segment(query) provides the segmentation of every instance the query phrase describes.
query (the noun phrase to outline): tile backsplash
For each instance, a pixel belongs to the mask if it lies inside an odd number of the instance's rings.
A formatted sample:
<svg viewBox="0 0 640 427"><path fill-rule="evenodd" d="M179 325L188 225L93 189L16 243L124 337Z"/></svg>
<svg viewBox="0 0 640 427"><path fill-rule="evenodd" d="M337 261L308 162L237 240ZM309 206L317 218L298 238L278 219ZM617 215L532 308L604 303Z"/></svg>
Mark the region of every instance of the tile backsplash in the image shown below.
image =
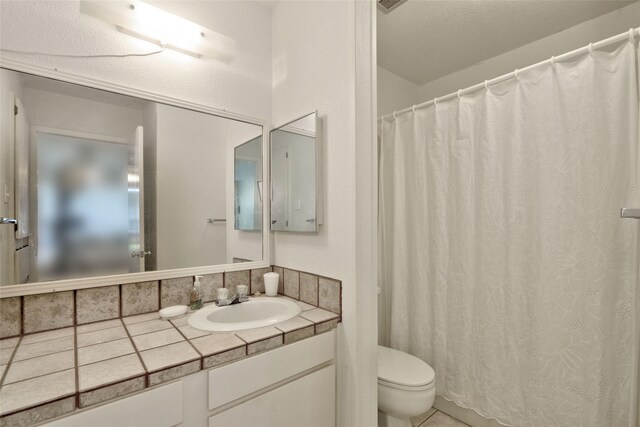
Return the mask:
<svg viewBox="0 0 640 427"><path fill-rule="evenodd" d="M0 299L0 338L4 338L102 321L146 313L156 312L161 308L173 305L187 305L194 278L188 277L100 287ZM204 302L214 301L215 289L222 287L228 287L233 295L236 285L249 285L251 294L264 291L263 275L271 270L280 274L279 293L337 314L341 314L341 281L277 266L266 268L204 275L202 282Z"/></svg>

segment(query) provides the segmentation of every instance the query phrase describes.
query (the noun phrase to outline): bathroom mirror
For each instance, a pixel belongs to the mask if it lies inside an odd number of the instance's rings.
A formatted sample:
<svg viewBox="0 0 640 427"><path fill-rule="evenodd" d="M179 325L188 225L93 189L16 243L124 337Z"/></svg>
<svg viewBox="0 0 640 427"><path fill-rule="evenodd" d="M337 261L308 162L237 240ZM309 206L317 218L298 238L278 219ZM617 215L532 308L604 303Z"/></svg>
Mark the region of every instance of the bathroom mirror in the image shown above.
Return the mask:
<svg viewBox="0 0 640 427"><path fill-rule="evenodd" d="M263 181L263 125L243 121L2 68L0 72L2 126L0 187L5 189L3 201L18 222L14 233L4 233L11 224L3 224L3 236L11 236L1 245L2 285L8 285L206 267L242 261L263 261L262 210L258 187ZM236 195L242 216L235 219ZM249 179L256 188L245 189L244 185Z"/></svg>
<svg viewBox="0 0 640 427"><path fill-rule="evenodd" d="M307 232L317 232L322 219L320 160L321 146L320 130L318 114L314 112L297 119L271 131L271 145L270 149L271 167L271 208L270 225L272 231Z"/></svg>
<svg viewBox="0 0 640 427"><path fill-rule="evenodd" d="M262 229L262 151L262 137L257 137L239 146L235 147L234 154L234 228L237 230L242 230L246 231Z"/></svg>

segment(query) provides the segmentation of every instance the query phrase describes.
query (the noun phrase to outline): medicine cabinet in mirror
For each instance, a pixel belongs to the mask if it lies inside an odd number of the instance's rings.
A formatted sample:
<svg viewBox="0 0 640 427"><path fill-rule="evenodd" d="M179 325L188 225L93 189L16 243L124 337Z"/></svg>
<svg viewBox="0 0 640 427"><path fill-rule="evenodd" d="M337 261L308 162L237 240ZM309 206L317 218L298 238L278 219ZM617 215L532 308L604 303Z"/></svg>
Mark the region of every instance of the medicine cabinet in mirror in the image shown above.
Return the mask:
<svg viewBox="0 0 640 427"><path fill-rule="evenodd" d="M262 213L260 187L263 180L263 127L260 121L238 120L198 111L188 104L188 109L2 68L1 73L2 95L1 188L6 189L2 215L18 224L2 224L1 285L9 285L146 272L198 268L244 261L263 261Z"/></svg>
<svg viewBox="0 0 640 427"><path fill-rule="evenodd" d="M271 145L270 149L271 169L271 210L270 223L272 231L307 232L317 232L322 221L321 176L321 164L320 160L321 148L321 124L318 114L314 112L297 119L271 131Z"/></svg>

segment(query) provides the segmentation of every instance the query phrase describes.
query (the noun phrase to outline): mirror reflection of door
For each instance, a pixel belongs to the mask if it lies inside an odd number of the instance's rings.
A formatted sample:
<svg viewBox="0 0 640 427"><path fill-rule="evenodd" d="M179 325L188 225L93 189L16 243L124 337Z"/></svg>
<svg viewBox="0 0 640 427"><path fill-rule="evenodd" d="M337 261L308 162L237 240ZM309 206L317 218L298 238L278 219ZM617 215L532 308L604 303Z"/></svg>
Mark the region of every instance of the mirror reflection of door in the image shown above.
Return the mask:
<svg viewBox="0 0 640 427"><path fill-rule="evenodd" d="M141 272L145 271L145 257L151 253L144 248L144 226L141 220L144 218L144 194L143 190L144 186L143 182L144 176L143 146L144 142L142 126L138 126L135 131L132 138L132 143L129 147L128 158L127 188L128 192L128 238L129 242L128 251L131 256L129 259L129 272Z"/></svg>
<svg viewBox="0 0 640 427"><path fill-rule="evenodd" d="M140 210L143 205L140 201L139 180L134 179L138 173L136 147L141 146L142 128L136 130L137 141L124 141L112 138L61 131L52 132L44 131L37 133L38 240L37 274L40 281L62 278L115 274L141 271L140 256L131 257L131 250L140 251Z"/></svg>

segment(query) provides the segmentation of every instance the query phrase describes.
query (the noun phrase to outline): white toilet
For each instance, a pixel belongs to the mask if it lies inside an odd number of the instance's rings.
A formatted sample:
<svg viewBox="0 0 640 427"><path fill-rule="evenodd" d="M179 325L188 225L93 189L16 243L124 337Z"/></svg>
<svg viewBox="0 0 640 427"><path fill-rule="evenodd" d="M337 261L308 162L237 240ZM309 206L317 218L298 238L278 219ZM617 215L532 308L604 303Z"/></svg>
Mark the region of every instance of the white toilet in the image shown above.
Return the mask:
<svg viewBox="0 0 640 427"><path fill-rule="evenodd" d="M411 427L410 418L425 413L432 407L435 397L435 372L428 364L416 357L400 351L378 345L378 427Z"/></svg>

